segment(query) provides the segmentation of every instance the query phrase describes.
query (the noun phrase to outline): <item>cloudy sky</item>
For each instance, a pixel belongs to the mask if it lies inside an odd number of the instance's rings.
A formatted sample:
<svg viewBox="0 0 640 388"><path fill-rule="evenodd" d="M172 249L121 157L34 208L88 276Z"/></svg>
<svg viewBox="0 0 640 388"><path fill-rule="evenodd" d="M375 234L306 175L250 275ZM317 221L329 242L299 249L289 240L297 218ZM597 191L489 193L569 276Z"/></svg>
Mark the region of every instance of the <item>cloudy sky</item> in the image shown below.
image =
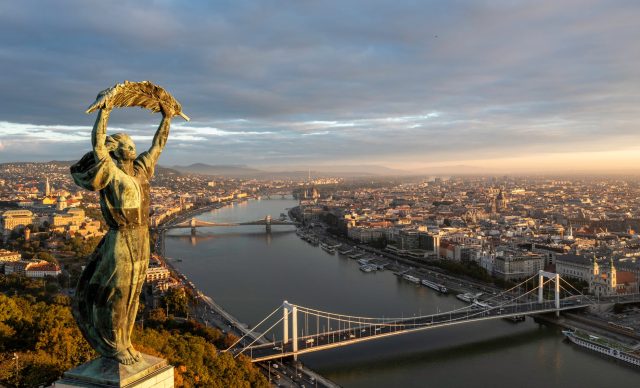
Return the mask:
<svg viewBox="0 0 640 388"><path fill-rule="evenodd" d="M461 164L505 171L572 169L635 168L640 160L640 131L637 125L640 99L640 1L527 1L507 0L485 1L345 1L314 0L246 1L36 1L0 1L0 162L31 160L73 160L90 148L89 134L95 117L84 113L99 91L124 80L151 80L172 92L192 119L188 124L176 118L161 165L198 163L293 167L376 164L405 169ZM161 116L130 108L113 112L110 129L134 134L140 151L147 147Z"/></svg>

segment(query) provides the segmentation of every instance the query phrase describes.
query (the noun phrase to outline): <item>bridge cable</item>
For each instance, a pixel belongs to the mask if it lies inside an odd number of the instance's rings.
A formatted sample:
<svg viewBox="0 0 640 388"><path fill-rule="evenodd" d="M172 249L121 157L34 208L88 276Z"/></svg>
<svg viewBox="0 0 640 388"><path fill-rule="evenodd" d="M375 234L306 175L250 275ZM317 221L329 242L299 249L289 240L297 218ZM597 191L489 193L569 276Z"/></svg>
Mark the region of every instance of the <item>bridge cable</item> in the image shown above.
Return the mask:
<svg viewBox="0 0 640 388"><path fill-rule="evenodd" d="M248 335L252 333L263 323L268 319L282 307L282 305L280 305L271 313L259 323L258 324L254 326L252 330L247 332L240 338L225 350L223 352L227 352Z"/></svg>
<svg viewBox="0 0 640 388"><path fill-rule="evenodd" d="M337 320L339 317L343 317L366 320L380 320L381 318L377 317L373 317L355 316L324 311L311 308L303 306L297 306L298 308L307 310L310 314L316 313L323 317L328 316L335 316ZM518 284L486 300L485 302L491 301L503 295L508 292L512 291L523 284L534 278L538 276L537 274L530 277ZM388 318L383 318L383 321L391 321L404 320L404 317L392 317ZM445 312L447 313L451 313L462 310L469 309L472 305L468 305L463 307ZM416 318L430 317L437 314L426 314L428 315L417 316ZM545 284L549 281L547 280Z"/></svg>
<svg viewBox="0 0 640 388"><path fill-rule="evenodd" d="M580 295L591 301L593 304L594 302L594 300L589 296L584 294L580 291L574 286L566 280L565 279L561 277L560 279L563 281L572 288Z"/></svg>
<svg viewBox="0 0 640 388"><path fill-rule="evenodd" d="M376 322L367 322L364 324L360 321L356 321L349 319L349 316L343 315L332 317L330 317L325 314L319 314L309 311L308 312L304 306L297 306L299 311L320 317L330 319L339 322L354 323L358 324L357 328L359 329L378 325L388 327L404 327L411 326L415 327L420 326L431 325L433 321L418 324L405 323L411 320L415 321L416 319L431 318L438 316L442 316L456 312L462 309L453 310L437 314L426 315L418 317L396 319L395 321L384 318L384 320ZM495 306L472 313L471 315L467 314L466 316L453 319L446 321L442 321L441 323L464 320L478 315L482 315L484 312L505 306L529 294L531 294L537 290L537 287L523 294ZM542 284L544 285L553 281L553 279L548 279ZM334 333L337 331L327 331L322 334ZM301 338L312 337L314 335L309 335ZM368 318L371 320L380 319L378 318Z"/></svg>
<svg viewBox="0 0 640 388"><path fill-rule="evenodd" d="M239 352L234 355L234 359L235 358L244 352L246 349L251 348L251 346L261 338L273 328L277 325L282 321L284 320L284 317L282 317L266 330L259 336L255 338L255 340L248 345L246 346Z"/></svg>

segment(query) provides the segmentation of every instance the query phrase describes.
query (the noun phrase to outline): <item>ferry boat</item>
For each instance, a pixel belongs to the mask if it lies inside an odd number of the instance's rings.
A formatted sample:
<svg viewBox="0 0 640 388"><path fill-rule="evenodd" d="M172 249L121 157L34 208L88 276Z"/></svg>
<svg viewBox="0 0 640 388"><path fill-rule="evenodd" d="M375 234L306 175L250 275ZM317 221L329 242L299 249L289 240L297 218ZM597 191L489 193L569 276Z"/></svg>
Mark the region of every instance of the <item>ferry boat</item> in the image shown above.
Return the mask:
<svg viewBox="0 0 640 388"><path fill-rule="evenodd" d="M468 303L472 303L473 301L473 294L469 293L464 293L462 294L457 294L456 297L458 299Z"/></svg>
<svg viewBox="0 0 640 388"><path fill-rule="evenodd" d="M479 301L476 299L474 299L472 304L472 308L481 309L490 309L492 306L490 304L483 302Z"/></svg>
<svg viewBox="0 0 640 388"><path fill-rule="evenodd" d="M436 283L426 279L422 279L421 283L426 286L439 292L446 294L448 291L446 287L444 285Z"/></svg>
<svg viewBox="0 0 640 388"><path fill-rule="evenodd" d="M335 250L330 246L324 243L320 243L320 247L327 252L331 254L335 254Z"/></svg>
<svg viewBox="0 0 640 388"><path fill-rule="evenodd" d="M339 250L338 251L339 254L343 255L347 255L355 250L352 247L351 249Z"/></svg>
<svg viewBox="0 0 640 388"><path fill-rule="evenodd" d="M347 256L352 259L357 259L365 255L363 254L365 253L357 253Z"/></svg>
<svg viewBox="0 0 640 388"><path fill-rule="evenodd" d="M621 343L616 342L583 332L575 330L562 330L563 334L573 343L580 346L606 355L636 366L640 366L640 355L639 353Z"/></svg>
<svg viewBox="0 0 640 388"><path fill-rule="evenodd" d="M375 268L367 264L365 264L360 266L360 270L366 273L368 273L372 272L376 270Z"/></svg>
<svg viewBox="0 0 640 388"><path fill-rule="evenodd" d="M402 276L404 279L414 283L417 284L421 283L420 282L420 279L414 276L407 274L406 274Z"/></svg>

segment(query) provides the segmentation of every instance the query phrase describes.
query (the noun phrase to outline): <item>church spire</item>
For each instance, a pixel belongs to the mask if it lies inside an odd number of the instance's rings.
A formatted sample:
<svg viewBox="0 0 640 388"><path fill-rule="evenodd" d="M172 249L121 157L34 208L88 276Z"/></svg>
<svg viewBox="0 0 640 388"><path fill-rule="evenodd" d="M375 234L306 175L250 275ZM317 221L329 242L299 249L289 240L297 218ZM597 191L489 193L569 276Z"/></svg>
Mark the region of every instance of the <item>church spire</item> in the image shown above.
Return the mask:
<svg viewBox="0 0 640 388"><path fill-rule="evenodd" d="M617 271L614 265L613 257L611 257L610 260L610 270L609 285L611 289L611 292L615 294L616 293L617 283Z"/></svg>
<svg viewBox="0 0 640 388"><path fill-rule="evenodd" d="M50 178L46 177L45 190L45 197L49 197L51 195L51 191L49 179Z"/></svg>

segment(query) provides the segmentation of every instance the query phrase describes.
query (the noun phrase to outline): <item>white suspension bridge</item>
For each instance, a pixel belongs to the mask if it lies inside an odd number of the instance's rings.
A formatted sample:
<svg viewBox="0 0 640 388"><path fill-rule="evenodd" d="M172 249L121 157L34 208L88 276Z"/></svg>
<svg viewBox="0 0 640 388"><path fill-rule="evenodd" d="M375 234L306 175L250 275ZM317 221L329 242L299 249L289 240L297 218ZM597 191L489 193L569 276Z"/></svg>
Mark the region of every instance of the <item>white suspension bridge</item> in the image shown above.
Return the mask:
<svg viewBox="0 0 640 388"><path fill-rule="evenodd" d="M225 351L232 352L236 357L241 354L249 355L253 362L258 362L289 357L295 358L299 355L378 339L448 326L527 315L550 313L583 308L596 303L596 301L582 293L557 274L544 271L540 272L509 289L482 301L476 301L472 304L446 312L408 317L383 318L356 316L323 311L291 303L285 301Z"/></svg>

